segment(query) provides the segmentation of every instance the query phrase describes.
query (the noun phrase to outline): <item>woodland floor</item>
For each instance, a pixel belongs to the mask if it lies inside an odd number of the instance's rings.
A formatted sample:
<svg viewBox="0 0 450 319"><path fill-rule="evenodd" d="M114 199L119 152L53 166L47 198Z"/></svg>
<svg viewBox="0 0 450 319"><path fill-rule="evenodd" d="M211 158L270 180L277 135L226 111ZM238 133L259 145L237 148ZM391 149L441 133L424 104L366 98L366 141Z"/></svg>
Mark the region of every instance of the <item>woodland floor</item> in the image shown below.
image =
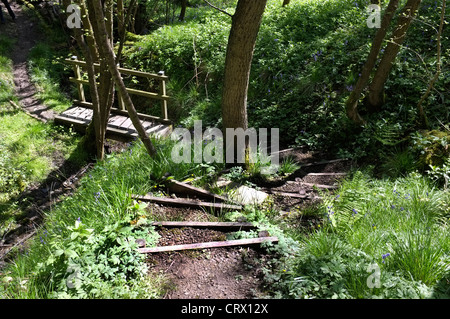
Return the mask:
<svg viewBox="0 0 450 319"><path fill-rule="evenodd" d="M262 284L262 266L268 257L262 249L242 247L240 248L217 248L194 251L152 254L147 257L147 262L153 272L166 274L169 280L167 292L163 298L170 299L210 298L219 299L239 299L263 297L265 293ZM42 221L42 213L57 202L60 195L67 195L74 191L77 179L85 172L79 167L64 167L65 163L61 157L55 157L54 161L59 168L44 181L27 189L21 196L29 206L25 209L26 213L21 226L3 238L1 243L9 245L0 248L0 267L5 256L11 247L26 242L33 234ZM24 13L18 4L11 2L12 8L17 16L16 22L7 21L7 25L2 25L0 31L6 32L17 40L12 54L16 92L22 108L32 116L46 122L51 121L56 114L35 98L36 90L30 79L27 69L27 57L30 50L39 40L41 36L32 19ZM273 196L273 206L280 211L280 218L288 218L293 227L309 227L319 222L316 218L309 219L295 213L318 200L313 198L319 195L311 186L305 186L301 182L333 185L335 177L325 176L305 176L310 172L345 172L352 166L348 160L333 163L304 167L287 178L259 186L261 191L302 192L311 197L304 199L281 196ZM222 240L226 237L225 233L210 229L182 228L184 229L160 229L161 238L159 246ZM158 215L158 220L170 220L170 216L183 216L184 220L197 221L212 220L205 212L200 210L159 206L152 212ZM315 154L298 150L287 154L295 157L300 164L315 162L326 159L325 154ZM110 141L110 145L117 150L121 150L124 146Z"/></svg>
<svg viewBox="0 0 450 319"><path fill-rule="evenodd" d="M272 258L264 250L253 247L242 247L238 248L219 248L179 252L169 252L150 254L147 258L147 262L153 272L166 274L169 279L168 288L164 298L169 299L237 299L260 298L266 295L263 279L263 268L267 259ZM310 198L303 199L284 196L272 196L272 209L280 212L278 218L282 219L292 227L301 228L306 232L319 223L320 219L316 216L306 217L300 213L306 207L317 203L318 191L311 186L305 186L301 182L333 185L337 177L323 176L305 177L308 172L346 172L351 168L351 164L348 160L320 165L315 165L298 171L287 178L268 184L260 185L259 189L263 191L273 191L297 193L302 189ZM211 229L195 229L186 227L171 229L158 229L161 237L157 246L175 245L225 240L227 234ZM157 220L171 220L174 216L178 220L181 215L185 221L204 221L211 220L211 215L200 210L184 208L173 208L154 205L150 208ZM325 158L316 154L293 151L289 155L297 157L301 163L316 162Z"/></svg>

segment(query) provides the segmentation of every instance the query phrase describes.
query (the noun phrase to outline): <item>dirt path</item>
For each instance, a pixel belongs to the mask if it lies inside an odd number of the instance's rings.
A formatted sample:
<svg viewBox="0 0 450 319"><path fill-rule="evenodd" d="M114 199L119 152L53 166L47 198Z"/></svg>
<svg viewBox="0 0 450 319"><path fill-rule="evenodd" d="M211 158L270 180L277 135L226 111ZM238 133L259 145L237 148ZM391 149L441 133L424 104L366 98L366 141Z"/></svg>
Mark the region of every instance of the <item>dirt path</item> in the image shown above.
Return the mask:
<svg viewBox="0 0 450 319"><path fill-rule="evenodd" d="M219 248L180 252L148 254L147 263L152 271L164 274L169 280L168 289L164 297L166 299L243 299L264 298L268 294L264 288L264 268L267 260L274 257L267 254L265 250L252 247L241 247L239 248ZM321 222L319 217L314 216L310 218L302 216L301 212L304 208L317 203L317 197L321 193L309 185L316 184L332 186L342 175L330 175L326 173L346 173L351 167L351 161L334 161L324 164L307 166L307 163L318 163L324 158L320 155L301 151L289 153L306 166L302 168L284 180L267 185L259 185L265 192L276 191L297 195L303 190L307 197L303 198L286 196L272 196L274 209L280 212L280 219L288 218L287 222L291 227L307 230ZM161 236L158 246L185 244L223 240L227 235L212 229L201 230L185 227L186 228L162 229L158 230ZM182 219L188 221L215 221L213 216L199 210L184 208L171 208L153 204L149 206L149 210L157 220L177 220Z"/></svg>
<svg viewBox="0 0 450 319"><path fill-rule="evenodd" d="M15 2L10 1L10 5L16 16L16 20L12 21L9 16L5 14L6 23L0 26L0 32L5 34L17 40L11 53L15 88L15 93L19 101L20 107L31 116L46 123L52 120L56 113L40 102L36 96L37 90L30 78L28 70L28 59L30 51L44 36L34 18L25 13L21 6ZM76 173L79 169L66 162L63 156L56 151L53 160L56 168L40 185L30 185L16 200L21 202L21 208L25 214L18 222L19 226L6 234L0 240L0 268L5 265L4 260L13 247L24 242L33 236L42 219L42 213L57 201L59 196L69 193L74 190L63 186L64 176L69 176Z"/></svg>
<svg viewBox="0 0 450 319"><path fill-rule="evenodd" d="M15 2L11 2L11 7L16 15L16 22L7 21L7 24L2 26L9 35L17 40L11 55L12 56L14 80L16 91L16 95L23 110L41 121L46 122L53 119L55 115L53 111L41 103L36 97L37 90L30 78L27 64L29 52L38 42L43 36L36 22L25 13L20 5Z"/></svg>

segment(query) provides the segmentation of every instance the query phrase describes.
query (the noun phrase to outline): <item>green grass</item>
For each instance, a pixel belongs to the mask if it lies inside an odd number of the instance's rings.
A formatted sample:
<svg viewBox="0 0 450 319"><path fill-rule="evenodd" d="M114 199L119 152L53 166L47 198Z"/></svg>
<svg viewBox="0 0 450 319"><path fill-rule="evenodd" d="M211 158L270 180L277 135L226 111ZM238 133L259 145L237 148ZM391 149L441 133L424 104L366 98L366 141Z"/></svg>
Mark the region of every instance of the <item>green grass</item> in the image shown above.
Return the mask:
<svg viewBox="0 0 450 319"><path fill-rule="evenodd" d="M358 171L353 177L344 181L334 196L327 196L317 212L323 216L324 223L314 232L300 239L301 248L290 269L283 279L286 285L281 290L284 296L303 298L439 298L450 296L449 286L444 286L450 270L449 239L447 235L450 230L448 220L450 212L445 204L449 199L450 194L434 187L428 180L417 174L411 174L406 177L393 180L379 180L371 178L369 174ZM371 288L366 284L370 274L367 270L369 266L375 264L381 269L380 288Z"/></svg>
<svg viewBox="0 0 450 319"><path fill-rule="evenodd" d="M8 270L8 278L13 278L3 292L6 298L48 298L57 296L72 297L128 298L132 296L142 298L156 297L162 281L155 277L145 277L139 276L126 282L102 279L97 281L94 273L90 272L90 283L84 282L82 289L68 291L64 283L68 276L67 267L72 263L88 268L89 263L99 263L99 260L91 261L96 245L104 245L103 252L111 255L117 252L117 242L105 242L104 237L109 238L111 231L120 238L121 233L118 229L125 229L130 226L130 221L147 215L150 220L149 212L137 207L131 197L132 194L143 195L151 191L156 195L163 195L165 188L161 186L163 176L168 172L177 180L206 175L204 166L196 164L176 164L170 161L170 155L174 142L169 141L161 142L155 141L158 149L158 156L153 160L140 142L133 143L124 153L108 155L105 161L99 163L81 180L81 184L76 193L45 213L45 224L32 241L31 245L26 251L18 249L13 264ZM93 235L89 238L89 242L79 242L72 238L73 225L78 218L87 229L92 229ZM54 256L58 250L66 251L70 247L75 247L78 258L72 257L60 261L60 255ZM28 281L23 291L17 285L34 273L37 279ZM129 268L135 270L143 265L143 261L139 265L130 261ZM143 236L142 233L135 234L134 230L127 236ZM130 251L131 259L141 258ZM152 228L144 228L145 233L152 233ZM105 268L113 272L109 264ZM120 286L124 289L117 290L115 286ZM138 284L142 279L145 285Z"/></svg>
<svg viewBox="0 0 450 319"><path fill-rule="evenodd" d="M75 165L79 165L84 159L83 152L76 148L79 136L71 131L51 124L44 124L11 105L10 100L18 104L17 99L14 94L14 87L12 67L10 56L14 41L2 35L0 39L0 84L0 209L0 235L3 236L8 231L14 229L17 220L23 213L21 205L15 200L26 188L42 181L63 162L69 160ZM46 87L45 92L53 92L57 92L56 87ZM61 109L60 99L57 104ZM58 158L58 164L54 160ZM67 107L63 104L62 108Z"/></svg>
<svg viewBox="0 0 450 319"><path fill-rule="evenodd" d="M31 80L35 85L38 91L37 96L43 103L51 109L57 112L62 112L71 106L70 91L63 92L62 82L68 84L68 79L71 71L63 63L63 59L68 56L67 50L56 50L52 47L52 43L47 38L46 42L40 42L31 50L28 61L28 65L30 70L30 74Z"/></svg>
<svg viewBox="0 0 450 319"><path fill-rule="evenodd" d="M9 104L9 100L17 101L14 98L14 86L12 72L12 62L8 55L15 41L12 39L4 35L0 35L0 106L3 106L3 108L13 108Z"/></svg>

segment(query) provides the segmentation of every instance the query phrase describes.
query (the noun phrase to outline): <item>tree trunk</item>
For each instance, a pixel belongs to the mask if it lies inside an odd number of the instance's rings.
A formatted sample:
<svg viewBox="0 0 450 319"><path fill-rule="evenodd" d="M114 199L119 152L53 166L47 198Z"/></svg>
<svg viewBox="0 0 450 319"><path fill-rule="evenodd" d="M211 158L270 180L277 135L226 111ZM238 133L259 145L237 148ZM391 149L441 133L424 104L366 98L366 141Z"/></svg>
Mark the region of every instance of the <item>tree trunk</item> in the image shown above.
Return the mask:
<svg viewBox="0 0 450 319"><path fill-rule="evenodd" d="M394 30L392 38L388 43L387 47L369 88L368 105L371 111L378 111L384 103L384 86L387 80L395 59L406 36L407 31L416 13L421 2L421 0L408 0L399 17L396 29Z"/></svg>
<svg viewBox="0 0 450 319"><path fill-rule="evenodd" d="M184 21L187 7L187 4L188 0L181 0L181 11L179 17L179 21Z"/></svg>
<svg viewBox="0 0 450 319"><path fill-rule="evenodd" d="M441 16L439 28L437 38L437 59L436 66L437 70L434 76L431 80L428 86L427 90L422 96L418 103L419 119L419 127L422 129L429 129L429 123L425 111L423 107L423 103L427 98L431 92L433 88L435 83L438 79L441 73L441 40L445 21L446 1L447 0L443 0L441 12Z"/></svg>
<svg viewBox="0 0 450 319"><path fill-rule="evenodd" d="M107 28L105 22L101 0L92 0L91 2L95 13L98 31L98 33L94 34L100 53L105 60L110 72L112 78L117 87L119 93L122 97L130 118L148 152L152 157L156 155L156 150L144 128L142 125L132 101L127 91L120 73L116 64L116 59L110 42L107 36Z"/></svg>
<svg viewBox="0 0 450 319"><path fill-rule="evenodd" d="M291 0L283 0L283 2L282 6L284 7L288 5L289 5L290 1Z"/></svg>
<svg viewBox="0 0 450 319"><path fill-rule="evenodd" d="M239 0L237 6L236 11L232 18L232 22L227 49L223 89L222 104L222 112L223 128L241 128L245 130L248 128L247 111L247 97L251 65L256 41L266 4L268 0Z"/></svg>
<svg viewBox="0 0 450 319"><path fill-rule="evenodd" d="M381 25L376 34L369 55L354 89L350 95L346 102L346 109L348 117L356 124L360 125L364 124L364 119L360 115L357 108L360 97L369 80L372 71L374 67L388 29L391 23L393 17L398 7L399 0L391 0L382 19Z"/></svg>

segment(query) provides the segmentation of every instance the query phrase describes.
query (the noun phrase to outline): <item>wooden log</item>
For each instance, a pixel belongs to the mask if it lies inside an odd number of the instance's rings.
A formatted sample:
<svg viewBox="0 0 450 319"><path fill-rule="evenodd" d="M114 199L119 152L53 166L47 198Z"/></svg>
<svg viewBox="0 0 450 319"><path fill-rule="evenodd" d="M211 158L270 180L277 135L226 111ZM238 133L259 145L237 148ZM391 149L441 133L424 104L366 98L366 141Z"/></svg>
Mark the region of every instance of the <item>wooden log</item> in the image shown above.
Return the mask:
<svg viewBox="0 0 450 319"><path fill-rule="evenodd" d="M240 246L253 245L260 244L264 242L278 242L278 237L260 237L258 238L244 239L236 240L220 241L189 244L180 245L166 246L155 247L143 248L138 249L138 253L150 253L165 252L185 250L199 249L214 248L225 247Z"/></svg>
<svg viewBox="0 0 450 319"><path fill-rule="evenodd" d="M151 223L153 226L166 227L166 228L177 227L181 227L204 228L208 228L229 229L247 229L245 230L256 228L253 223L235 222L204 222L182 221L159 221Z"/></svg>
<svg viewBox="0 0 450 319"><path fill-rule="evenodd" d="M181 182L174 180L168 180L166 183L170 191L174 193L184 194L194 196L201 198L205 198L210 200L214 200L220 202L226 202L230 200L225 197L218 195L206 190L195 187L186 183ZM239 205L236 201L234 204Z"/></svg>
<svg viewBox="0 0 450 319"><path fill-rule="evenodd" d="M223 209L236 210L241 210L243 206L225 204L221 203L214 203L199 201L195 201L183 199L178 199L158 197L150 196L148 195L144 196L140 196L132 195L132 199L150 202L159 204L175 206L183 206L200 208L202 207L207 208L211 208L217 210Z"/></svg>

